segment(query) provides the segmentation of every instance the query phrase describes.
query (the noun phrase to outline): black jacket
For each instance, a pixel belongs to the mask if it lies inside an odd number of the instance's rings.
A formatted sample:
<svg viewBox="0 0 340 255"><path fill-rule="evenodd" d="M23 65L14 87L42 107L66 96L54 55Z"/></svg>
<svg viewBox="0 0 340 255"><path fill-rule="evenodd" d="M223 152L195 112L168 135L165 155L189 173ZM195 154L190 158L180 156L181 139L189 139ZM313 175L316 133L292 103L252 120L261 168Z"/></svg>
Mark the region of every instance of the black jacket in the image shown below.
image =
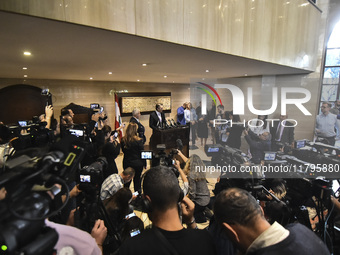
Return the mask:
<svg viewBox="0 0 340 255"><path fill-rule="evenodd" d="M252 155L252 157L251 161L256 164L259 164L264 158L264 152L266 151L270 151L271 149L271 141L269 140L263 141L265 140L261 140L255 136L257 135L255 134L251 131L249 131L245 138L250 147L250 151Z"/></svg>
<svg viewBox="0 0 340 255"><path fill-rule="evenodd" d="M294 141L294 130L293 123L286 121L285 126L283 129L280 142L283 144L288 143L288 144L292 144ZM271 136L272 134L272 142L275 142L276 134L279 122L280 121L275 121L273 126L270 130Z"/></svg>
<svg viewBox="0 0 340 255"><path fill-rule="evenodd" d="M162 111L161 115L162 119L162 123L158 123L160 122L157 114L156 111L155 111L150 114L149 123L149 127L154 130L155 129L159 129L159 127L165 127L166 125L166 120L165 115Z"/></svg>
<svg viewBox="0 0 340 255"><path fill-rule="evenodd" d="M135 169L135 172L137 168L138 169L142 168L146 165L146 161L142 159L141 158L141 151L144 150L143 140L135 141L127 145L126 145L122 139L121 143L121 147L124 154L123 163L123 168L126 169L127 167L131 167Z"/></svg>

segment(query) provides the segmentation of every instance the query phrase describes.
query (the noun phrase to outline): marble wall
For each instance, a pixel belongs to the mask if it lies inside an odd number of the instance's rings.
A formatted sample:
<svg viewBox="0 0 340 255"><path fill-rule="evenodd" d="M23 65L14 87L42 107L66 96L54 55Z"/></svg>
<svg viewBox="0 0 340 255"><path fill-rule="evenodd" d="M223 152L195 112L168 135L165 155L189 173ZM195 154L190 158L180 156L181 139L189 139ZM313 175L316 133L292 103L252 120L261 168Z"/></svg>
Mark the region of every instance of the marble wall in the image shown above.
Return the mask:
<svg viewBox="0 0 340 255"><path fill-rule="evenodd" d="M48 88L52 94L55 116L59 116L62 108L71 103L73 103L87 107L89 107L91 103L98 103L103 106L108 116L109 123L113 128L115 121L115 110L114 91L119 91L126 90L129 92L171 92L171 113L165 113L166 117L176 119L177 108L187 101L189 101L190 95L189 85L183 84L168 84L138 83L106 82L93 81L49 80L28 80L24 81L20 79L0 79L0 89L10 85L21 84L25 84L42 88ZM152 133L152 131L149 127L149 115L141 115L141 121L146 129L147 144ZM130 119L130 115L129 117L122 117L123 122L128 123Z"/></svg>
<svg viewBox="0 0 340 255"><path fill-rule="evenodd" d="M73 1L69 0L1 0L0 5L0 10L5 10L85 25L137 35L211 50L251 58L308 70L315 70L316 64L315 54L318 42L314 39L319 35L321 12L307 0L297 0L293 1L281 0L163 0L100 0L96 1L84 0Z"/></svg>

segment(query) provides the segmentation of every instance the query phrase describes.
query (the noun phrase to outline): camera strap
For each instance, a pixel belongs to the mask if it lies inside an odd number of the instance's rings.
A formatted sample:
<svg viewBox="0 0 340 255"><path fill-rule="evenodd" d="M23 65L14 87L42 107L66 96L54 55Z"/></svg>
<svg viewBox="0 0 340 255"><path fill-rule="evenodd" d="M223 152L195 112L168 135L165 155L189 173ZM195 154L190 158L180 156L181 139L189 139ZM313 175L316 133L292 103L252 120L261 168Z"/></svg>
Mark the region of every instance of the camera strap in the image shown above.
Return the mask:
<svg viewBox="0 0 340 255"><path fill-rule="evenodd" d="M157 227L153 227L152 229L156 236L167 249L169 250L171 255L178 255L178 253L175 249L165 237Z"/></svg>

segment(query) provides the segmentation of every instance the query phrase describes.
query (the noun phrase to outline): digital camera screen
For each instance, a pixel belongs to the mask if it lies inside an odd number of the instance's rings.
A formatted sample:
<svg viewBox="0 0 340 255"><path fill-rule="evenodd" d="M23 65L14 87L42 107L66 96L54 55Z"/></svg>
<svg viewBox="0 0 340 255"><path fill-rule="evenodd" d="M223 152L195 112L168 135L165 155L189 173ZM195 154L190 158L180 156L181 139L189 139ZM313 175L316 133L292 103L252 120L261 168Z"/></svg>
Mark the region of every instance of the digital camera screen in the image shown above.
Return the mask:
<svg viewBox="0 0 340 255"><path fill-rule="evenodd" d="M19 125L22 127L27 126L27 121L18 121Z"/></svg>
<svg viewBox="0 0 340 255"><path fill-rule="evenodd" d="M141 154L141 159L152 159L152 151L142 151Z"/></svg>
<svg viewBox="0 0 340 255"><path fill-rule="evenodd" d="M98 109L99 108L99 104L90 104L90 108L93 109Z"/></svg>
<svg viewBox="0 0 340 255"><path fill-rule="evenodd" d="M130 236L133 237L139 234L140 234L140 230L139 229L135 229L130 231Z"/></svg>
<svg viewBox="0 0 340 255"><path fill-rule="evenodd" d="M72 136L73 135L74 135L78 137L82 137L84 135L84 131L82 130L71 129L69 130Z"/></svg>
<svg viewBox="0 0 340 255"><path fill-rule="evenodd" d="M219 152L219 147L209 147L207 152L211 152L209 153L214 152Z"/></svg>
<svg viewBox="0 0 340 255"><path fill-rule="evenodd" d="M91 181L91 176L89 175L80 175L80 182L86 182L90 183Z"/></svg>
<svg viewBox="0 0 340 255"><path fill-rule="evenodd" d="M306 141L304 140L300 140L296 141L296 143L295 148L298 149L305 147Z"/></svg>
<svg viewBox="0 0 340 255"><path fill-rule="evenodd" d="M276 159L276 152L265 152L264 159L266 161L272 161Z"/></svg>

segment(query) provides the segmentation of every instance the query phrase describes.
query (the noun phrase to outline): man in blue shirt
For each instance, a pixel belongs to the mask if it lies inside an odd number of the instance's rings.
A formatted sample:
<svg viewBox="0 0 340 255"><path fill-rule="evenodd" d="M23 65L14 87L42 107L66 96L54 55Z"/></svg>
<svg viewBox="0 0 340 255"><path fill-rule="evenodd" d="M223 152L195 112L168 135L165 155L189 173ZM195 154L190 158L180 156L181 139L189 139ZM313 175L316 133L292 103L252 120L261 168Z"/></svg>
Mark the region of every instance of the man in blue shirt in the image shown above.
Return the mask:
<svg viewBox="0 0 340 255"><path fill-rule="evenodd" d="M177 123L179 123L181 125L186 125L185 115L184 112L187 107L187 103L184 103L182 107L181 105L177 110Z"/></svg>

